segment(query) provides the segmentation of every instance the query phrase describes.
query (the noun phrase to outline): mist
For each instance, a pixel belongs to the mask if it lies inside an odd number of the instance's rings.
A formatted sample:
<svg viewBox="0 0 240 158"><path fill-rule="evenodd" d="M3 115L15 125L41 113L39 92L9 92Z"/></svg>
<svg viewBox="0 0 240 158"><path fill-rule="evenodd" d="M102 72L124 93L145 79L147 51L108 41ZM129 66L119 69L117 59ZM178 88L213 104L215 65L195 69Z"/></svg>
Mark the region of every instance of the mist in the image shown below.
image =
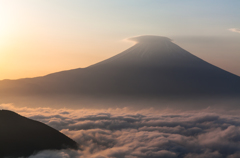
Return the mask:
<svg viewBox="0 0 240 158"><path fill-rule="evenodd" d="M41 151L29 157L32 158L38 158L42 157L51 158L105 158L121 158L125 157L134 158L142 158L171 157L175 158L204 157L226 157L231 158L239 156L240 136L240 124L239 109L225 110L225 108L207 108L199 110L178 110L171 108L167 108L159 110L151 108L147 108L140 110L132 110L128 108L90 109L77 109L62 108L58 109L50 108L40 108L18 107L6 104L0 106L2 108L14 111L29 118L42 122L58 130L76 141L80 146L81 150L52 150Z"/></svg>

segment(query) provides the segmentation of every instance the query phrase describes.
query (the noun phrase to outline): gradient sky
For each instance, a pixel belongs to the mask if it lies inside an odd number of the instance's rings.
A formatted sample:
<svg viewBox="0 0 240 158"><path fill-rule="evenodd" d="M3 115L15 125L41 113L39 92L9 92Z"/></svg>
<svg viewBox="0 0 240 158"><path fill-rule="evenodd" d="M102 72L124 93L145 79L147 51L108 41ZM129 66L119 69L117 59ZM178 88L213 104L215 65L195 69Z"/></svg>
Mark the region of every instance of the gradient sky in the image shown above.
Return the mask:
<svg viewBox="0 0 240 158"><path fill-rule="evenodd" d="M12 79L45 75L52 72L87 66L117 54L134 44L123 40L129 37L140 35L155 35L166 36L185 49L211 63L240 76L240 9L240 0L145 0L58 0L0 0L0 79Z"/></svg>

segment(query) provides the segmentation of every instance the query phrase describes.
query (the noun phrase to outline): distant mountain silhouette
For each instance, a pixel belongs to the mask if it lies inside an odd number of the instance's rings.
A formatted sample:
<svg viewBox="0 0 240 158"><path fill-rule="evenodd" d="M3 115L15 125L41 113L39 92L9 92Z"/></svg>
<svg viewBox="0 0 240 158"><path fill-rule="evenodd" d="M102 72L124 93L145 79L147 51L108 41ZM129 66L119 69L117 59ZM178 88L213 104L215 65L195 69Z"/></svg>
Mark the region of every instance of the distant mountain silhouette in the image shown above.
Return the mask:
<svg viewBox="0 0 240 158"><path fill-rule="evenodd" d="M85 68L81 68L67 71L58 72L42 77L14 80L6 80L0 81L0 95L8 97L15 96L61 96L94 97L105 97L103 98L120 97L168 97L213 96L231 96L240 94L240 77L217 67L195 56L171 42L170 38L158 36L141 36L130 39L137 42L134 46L115 56L103 61Z"/></svg>
<svg viewBox="0 0 240 158"><path fill-rule="evenodd" d="M64 149L68 148L77 149L77 143L58 131L44 124L21 116L11 111L5 110L0 110L0 158L7 157L24 157L29 156L39 151L43 150L60 149Z"/></svg>

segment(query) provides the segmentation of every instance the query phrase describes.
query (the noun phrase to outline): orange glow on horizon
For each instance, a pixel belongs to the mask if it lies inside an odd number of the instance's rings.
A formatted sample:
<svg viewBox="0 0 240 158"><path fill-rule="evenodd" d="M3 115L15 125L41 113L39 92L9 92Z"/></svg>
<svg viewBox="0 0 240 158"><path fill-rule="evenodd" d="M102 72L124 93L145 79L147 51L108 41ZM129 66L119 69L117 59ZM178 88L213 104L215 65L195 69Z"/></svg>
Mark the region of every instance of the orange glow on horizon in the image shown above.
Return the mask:
<svg viewBox="0 0 240 158"><path fill-rule="evenodd" d="M162 8L148 9L143 5L143 9L132 11L137 8L127 7L125 9L120 9L115 1L107 4L97 1L94 3L86 1L55 1L41 0L35 1L23 0L19 1L15 0L2 0L0 3L0 80L5 79L16 79L20 78L40 76L59 71L77 68L83 68L113 56L127 49L137 42L126 39L137 35L144 35L149 34L169 37L174 40L173 36L189 37L194 37L198 36L201 38L195 43L191 43L191 40L183 43L175 42L181 47L188 50L192 53L205 58L210 62L212 62L218 66L226 68L230 71L240 75L239 68L240 59L239 50L239 33L229 31L230 26L223 29L221 25L214 26L210 25L204 25L209 23L208 19L200 19L202 26L196 22L184 18L186 23L181 23L175 18L186 17L184 12L180 12L183 10L178 10L179 14L174 15L173 9ZM211 37L236 37L235 44L228 42L216 46L214 41L206 42L214 45L211 47L202 41L207 40L202 38ZM130 2L120 1L125 4ZM141 11L147 9L148 12ZM221 58L224 62L219 62Z"/></svg>
<svg viewBox="0 0 240 158"><path fill-rule="evenodd" d="M83 68L96 63L100 61L110 57L123 51L133 44L129 42L114 41L106 40L101 42L88 39L89 40L80 39L70 42L64 39L51 39L45 40L44 37L39 38L39 36L26 37L21 36L19 37L12 38L10 42L6 45L0 47L0 69L1 73L0 75L0 79L14 79L47 75L47 74L59 71L78 68Z"/></svg>

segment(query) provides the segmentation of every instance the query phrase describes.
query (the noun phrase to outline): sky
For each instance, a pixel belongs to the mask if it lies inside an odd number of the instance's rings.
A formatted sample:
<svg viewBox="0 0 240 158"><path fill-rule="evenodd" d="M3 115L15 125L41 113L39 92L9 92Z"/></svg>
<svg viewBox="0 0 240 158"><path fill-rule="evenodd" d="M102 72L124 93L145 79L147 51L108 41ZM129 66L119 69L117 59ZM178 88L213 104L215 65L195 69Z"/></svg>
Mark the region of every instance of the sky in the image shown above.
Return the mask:
<svg viewBox="0 0 240 158"><path fill-rule="evenodd" d="M209 62L233 73L240 75L240 12L239 8L240 4L239 0L148 0L52 0L0 0L0 79L13 79L40 76L54 72L76 68L83 68L100 61L120 53L134 44L123 39L134 36L143 35L156 35L165 36L173 39L173 42L197 56Z"/></svg>

